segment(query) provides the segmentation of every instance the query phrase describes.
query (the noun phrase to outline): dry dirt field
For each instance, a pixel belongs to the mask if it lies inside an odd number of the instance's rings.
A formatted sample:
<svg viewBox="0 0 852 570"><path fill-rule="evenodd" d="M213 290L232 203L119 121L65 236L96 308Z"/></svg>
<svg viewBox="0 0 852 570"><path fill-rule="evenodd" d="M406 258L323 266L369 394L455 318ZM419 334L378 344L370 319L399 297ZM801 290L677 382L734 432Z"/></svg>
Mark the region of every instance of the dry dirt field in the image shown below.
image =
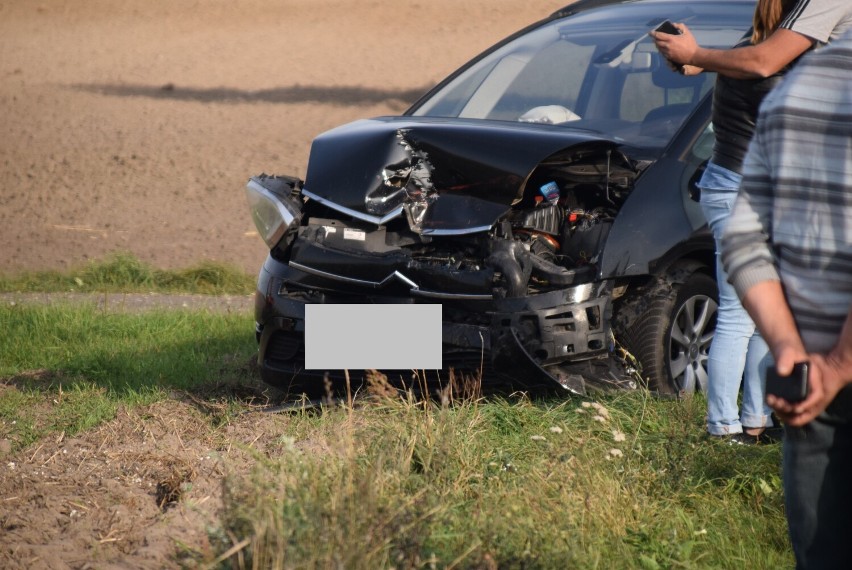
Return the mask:
<svg viewBox="0 0 852 570"><path fill-rule="evenodd" d="M248 469L254 463L253 453L274 456L281 446L282 423L287 421L287 415L259 412L247 413L218 428L211 427L212 405L201 400L175 399L144 407L120 411L115 419L90 431L70 437L61 434L47 439L19 454L0 456L0 568L11 570L118 569L165 569L194 567L211 563L224 548L211 546L222 501L224 474ZM14 387L0 385L0 392Z"/></svg>
<svg viewBox="0 0 852 570"><path fill-rule="evenodd" d="M553 0L145 0L0 0L0 273L67 268L121 249L159 268L185 267L204 259L226 262L254 273L266 252L254 229L245 204L244 187L249 176L263 172L304 176L311 139L325 130L354 119L401 112L425 90L492 43L571 2Z"/></svg>
<svg viewBox="0 0 852 570"><path fill-rule="evenodd" d="M43 0L0 0L0 274L72 267L115 251L127 251L158 268L181 268L205 259L227 262L253 274L266 254L247 213L243 191L247 177L261 172L304 175L310 142L318 133L353 119L401 112L427 88L497 40L571 2L552 0ZM0 443L0 557L1 568L178 568L179 543L205 551L207 522L215 519L222 472L245 467L247 445L268 453L286 416L253 413L215 431L196 404L177 399L147 409L125 411L113 422L74 437L58 436L14 455ZM162 501L174 489L186 491L174 506ZM17 389L13 378L4 380L0 391Z"/></svg>

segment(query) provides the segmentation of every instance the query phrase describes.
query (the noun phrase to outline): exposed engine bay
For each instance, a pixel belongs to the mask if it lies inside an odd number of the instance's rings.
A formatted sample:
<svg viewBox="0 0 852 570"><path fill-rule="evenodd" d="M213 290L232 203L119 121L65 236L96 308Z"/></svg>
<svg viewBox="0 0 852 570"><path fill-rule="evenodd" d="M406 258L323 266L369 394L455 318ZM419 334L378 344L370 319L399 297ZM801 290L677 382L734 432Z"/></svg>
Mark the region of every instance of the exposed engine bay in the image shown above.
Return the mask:
<svg viewBox="0 0 852 570"><path fill-rule="evenodd" d="M570 360L588 360L611 353L615 343L610 327L612 282L601 279L598 261L616 215L631 193L640 169L610 141L592 140L550 153L546 159L534 165L515 156L515 162L527 172L501 172L468 157L451 154L409 128L395 130L384 148L392 161L378 166L359 191L364 200L359 205L350 200L353 189L344 192L325 184L334 164L327 164L318 178L310 168L307 182L290 177L260 175L249 181L286 203L291 223L271 249L271 258L287 268L271 271L284 274L274 293L298 303L431 302L443 304L444 365L463 367L471 361L480 362L485 351L501 372L529 376L528 363L535 362L539 385L554 381L573 392L586 392L582 374L560 366ZM609 370L594 370L595 376L618 376Z"/></svg>
<svg viewBox="0 0 852 570"><path fill-rule="evenodd" d="M410 132L396 131L397 148L403 148L407 157L381 167L380 182L367 192L362 213L302 187L302 181L285 178L256 177L263 186L285 183L302 214L301 227L272 251L274 257L314 276L375 288L394 285L418 296L465 299L513 298L588 282L598 274L596 262L617 212L630 193L638 172L636 166L613 145L596 143L557 153L535 167L525 181L519 176L511 198L505 190L507 176L495 177L493 190L484 180L468 180L461 168L450 174L443 172L444 157L433 158L421 145L414 146ZM452 211L439 209L444 200L459 203ZM476 218L458 229L459 215ZM494 194L509 203L493 202ZM467 205L469 213L456 211ZM449 211L446 221L440 216Z"/></svg>

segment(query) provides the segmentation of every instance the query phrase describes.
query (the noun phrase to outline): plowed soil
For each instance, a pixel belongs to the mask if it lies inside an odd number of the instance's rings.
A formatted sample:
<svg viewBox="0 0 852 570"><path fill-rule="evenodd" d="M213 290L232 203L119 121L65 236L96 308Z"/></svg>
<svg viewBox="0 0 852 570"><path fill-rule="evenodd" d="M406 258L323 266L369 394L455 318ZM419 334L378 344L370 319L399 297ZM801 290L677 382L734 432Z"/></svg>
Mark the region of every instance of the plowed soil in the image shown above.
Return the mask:
<svg viewBox="0 0 852 570"><path fill-rule="evenodd" d="M281 426L288 416L254 411L231 419L220 427L214 427L213 406L199 400L178 397L149 406L120 411L115 419L92 430L69 437L62 434L47 439L20 453L2 456L0 472L0 567L7 569L159 569L192 567L213 562L229 545L228 537L216 535L225 473L248 469L257 456L273 454L281 439ZM14 382L0 386L0 391L14 389Z"/></svg>
<svg viewBox="0 0 852 570"><path fill-rule="evenodd" d="M350 120L401 112L431 86L496 41L566 5L555 0L251 0L43 0L34 2L0 0L0 273L67 268L115 251L128 251L159 268L187 267L201 260L226 261L253 274L266 253L247 212L244 190L248 177L264 172L304 177L311 140L321 132Z"/></svg>
<svg viewBox="0 0 852 570"><path fill-rule="evenodd" d="M326 129L355 119L401 112L432 85L496 41L571 2L548 0L157 0L0 0L0 275L29 270L66 269L117 251L128 252L158 268L182 268L203 260L226 262L253 274L266 254L247 213L243 188L249 176L263 172L304 176L311 140ZM151 407L122 411L115 420L86 433L56 436L15 454L0 440L0 568L177 568L197 560L187 554L211 552L209 529L220 505L222 473L250 465L248 449L272 453L283 415L248 413L216 428L208 408L179 396ZM19 389L13 379L3 379L0 391Z"/></svg>

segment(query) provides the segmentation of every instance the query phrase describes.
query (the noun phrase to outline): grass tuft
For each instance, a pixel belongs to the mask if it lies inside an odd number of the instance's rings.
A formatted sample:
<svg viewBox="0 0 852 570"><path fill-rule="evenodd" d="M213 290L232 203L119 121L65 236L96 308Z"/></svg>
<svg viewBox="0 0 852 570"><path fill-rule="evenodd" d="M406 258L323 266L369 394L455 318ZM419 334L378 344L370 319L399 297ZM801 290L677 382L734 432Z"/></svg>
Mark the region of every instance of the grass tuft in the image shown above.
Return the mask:
<svg viewBox="0 0 852 570"><path fill-rule="evenodd" d="M234 567L481 568L634 568L783 567L790 564L778 475L779 447L731 448L703 438L703 411L700 397L680 402L655 400L642 391L605 396L596 402L508 400L468 400L452 405L423 405L403 398L329 410L320 416L294 415L284 455L259 459L251 474L233 473L227 477L222 533L233 539L226 546L240 546L227 557Z"/></svg>
<svg viewBox="0 0 852 570"><path fill-rule="evenodd" d="M245 295L254 291L255 278L230 265L218 262L206 261L189 268L177 270L163 270L154 268L128 253L119 252L68 271L52 271L26 272L13 276L0 276L0 292L120 292L129 293L148 292Z"/></svg>

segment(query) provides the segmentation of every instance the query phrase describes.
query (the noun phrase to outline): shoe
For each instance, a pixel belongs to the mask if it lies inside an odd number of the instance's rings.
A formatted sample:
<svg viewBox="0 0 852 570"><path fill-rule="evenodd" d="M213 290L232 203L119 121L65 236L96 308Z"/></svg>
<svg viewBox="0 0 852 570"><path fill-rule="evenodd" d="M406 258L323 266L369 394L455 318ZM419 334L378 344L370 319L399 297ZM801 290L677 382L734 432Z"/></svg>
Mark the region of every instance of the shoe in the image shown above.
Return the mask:
<svg viewBox="0 0 852 570"><path fill-rule="evenodd" d="M745 434L747 433L735 433L731 434L724 434L722 435L708 434L710 439L718 440L729 445L755 445L759 443L760 436Z"/></svg>
<svg viewBox="0 0 852 570"><path fill-rule="evenodd" d="M726 438L729 445L756 445L761 442L761 438L762 434L757 435L753 435L743 432L741 433L730 434L722 437Z"/></svg>
<svg viewBox="0 0 852 570"><path fill-rule="evenodd" d="M724 441L730 445L746 445L769 444L775 444L780 442L783 437L783 426L774 426L767 428L759 434L752 435L744 432L731 434L719 435L711 435L711 437L718 438Z"/></svg>
<svg viewBox="0 0 852 570"><path fill-rule="evenodd" d="M784 430L783 426L777 424L773 426L766 428L762 433L757 436L761 443L770 444L779 443L782 441L784 434Z"/></svg>
<svg viewBox="0 0 852 570"><path fill-rule="evenodd" d="M756 435L750 435L745 433L745 430L758 429L762 428L751 428L743 425L743 434L757 439L759 443L769 444L778 443L782 440L784 434L784 430L782 425L776 421L774 425L770 427L765 427L762 432Z"/></svg>

